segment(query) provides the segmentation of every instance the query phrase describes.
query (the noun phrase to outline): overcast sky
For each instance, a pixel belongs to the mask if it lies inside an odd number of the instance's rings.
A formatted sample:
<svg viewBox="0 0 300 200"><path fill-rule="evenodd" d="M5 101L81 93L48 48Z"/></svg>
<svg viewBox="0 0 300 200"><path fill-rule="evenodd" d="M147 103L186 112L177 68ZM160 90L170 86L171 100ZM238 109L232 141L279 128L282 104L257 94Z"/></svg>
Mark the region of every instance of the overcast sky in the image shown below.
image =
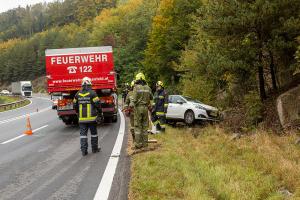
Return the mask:
<svg viewBox="0 0 300 200"><path fill-rule="evenodd" d="M6 11L10 9L16 8L20 5L21 7L25 7L26 5L30 5L43 2L52 2L55 0L0 0L0 13Z"/></svg>

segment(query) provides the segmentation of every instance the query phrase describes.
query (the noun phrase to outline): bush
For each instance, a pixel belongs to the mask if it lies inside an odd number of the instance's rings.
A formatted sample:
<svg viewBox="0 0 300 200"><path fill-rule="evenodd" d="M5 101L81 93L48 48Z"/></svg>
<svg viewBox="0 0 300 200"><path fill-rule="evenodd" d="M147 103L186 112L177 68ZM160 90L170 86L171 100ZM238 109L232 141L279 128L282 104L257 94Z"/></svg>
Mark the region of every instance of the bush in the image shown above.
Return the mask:
<svg viewBox="0 0 300 200"><path fill-rule="evenodd" d="M189 96L193 98L197 99L203 102L208 104L211 103L214 98L214 92L213 85L207 81L204 77L198 76L194 77L184 77L183 81L182 82L182 91L184 95Z"/></svg>
<svg viewBox="0 0 300 200"><path fill-rule="evenodd" d="M250 125L256 125L263 120L263 105L257 92L256 91L252 91L250 92L244 96L244 101L243 101L246 111L246 125L252 126Z"/></svg>

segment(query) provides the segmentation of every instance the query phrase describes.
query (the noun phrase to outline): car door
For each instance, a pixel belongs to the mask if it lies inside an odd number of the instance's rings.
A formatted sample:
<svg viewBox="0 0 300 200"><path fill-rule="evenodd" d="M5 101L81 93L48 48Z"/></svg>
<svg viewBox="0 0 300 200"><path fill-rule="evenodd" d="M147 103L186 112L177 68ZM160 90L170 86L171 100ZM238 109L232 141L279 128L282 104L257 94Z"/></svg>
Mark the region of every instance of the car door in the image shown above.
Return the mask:
<svg viewBox="0 0 300 200"><path fill-rule="evenodd" d="M173 99L174 95L169 95L168 104L167 112L166 114L166 118L174 118L175 107Z"/></svg>
<svg viewBox="0 0 300 200"><path fill-rule="evenodd" d="M184 99L183 99L178 95L173 95L169 96L169 103L167 113L167 118L178 119L183 119L185 111L186 110L184 104L186 103ZM178 103L181 102L183 103Z"/></svg>

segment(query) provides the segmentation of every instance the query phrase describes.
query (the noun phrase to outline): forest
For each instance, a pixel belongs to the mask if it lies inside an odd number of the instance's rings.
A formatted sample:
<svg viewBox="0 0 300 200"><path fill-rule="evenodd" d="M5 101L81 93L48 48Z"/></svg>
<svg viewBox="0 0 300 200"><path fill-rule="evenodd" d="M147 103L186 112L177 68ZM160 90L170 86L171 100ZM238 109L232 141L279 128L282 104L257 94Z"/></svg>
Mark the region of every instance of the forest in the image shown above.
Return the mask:
<svg viewBox="0 0 300 200"><path fill-rule="evenodd" d="M274 0L270 1L260 0L230 0L226 1L220 0L118 0L66 0L45 4L37 4L24 8L20 7L0 14L0 83L3 84L22 79L28 79L32 80L45 75L45 49L109 45L113 46L116 71L119 75L119 85L132 80L136 72L141 71L145 72L148 82L152 86L159 80L164 81L169 93L181 93L198 99L206 103L216 105L223 109L238 107L248 116L243 124L256 125L264 118L265 105L271 99L300 82L300 0Z"/></svg>

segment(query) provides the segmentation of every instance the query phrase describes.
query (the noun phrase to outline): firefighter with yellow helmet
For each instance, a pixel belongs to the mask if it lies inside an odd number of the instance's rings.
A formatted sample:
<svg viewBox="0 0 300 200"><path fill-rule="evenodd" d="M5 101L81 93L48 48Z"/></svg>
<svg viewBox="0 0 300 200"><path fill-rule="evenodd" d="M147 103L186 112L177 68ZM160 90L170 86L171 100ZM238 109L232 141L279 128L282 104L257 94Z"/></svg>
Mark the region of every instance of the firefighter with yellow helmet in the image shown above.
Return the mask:
<svg viewBox="0 0 300 200"><path fill-rule="evenodd" d="M135 137L134 144L136 149L142 148L147 146L148 144L148 140L147 131L149 123L148 113L148 109L152 106L150 101L154 98L153 97L150 87L149 87L146 82L145 75L142 73L138 73L136 76L135 82L135 86L133 90L133 95L132 100L130 103L130 107L134 109L134 129Z"/></svg>
<svg viewBox="0 0 300 200"><path fill-rule="evenodd" d="M92 83L90 78L84 77L82 80L82 89L77 92L73 101L79 118L80 134L80 140L82 155L85 156L88 154L88 136L87 138L88 129L90 129L91 135L91 139L92 153L96 153L100 151L100 148L98 148L98 142L97 125L96 120L98 115L102 115L102 111L101 107L100 100L97 94L92 88Z"/></svg>
<svg viewBox="0 0 300 200"><path fill-rule="evenodd" d="M168 95L165 89L164 90L164 85L162 81L158 81L156 84L156 91L154 95L154 100L152 114L152 121L154 126L156 126L156 129L159 133L160 131L164 132L165 131L166 121L166 116L168 105Z"/></svg>

